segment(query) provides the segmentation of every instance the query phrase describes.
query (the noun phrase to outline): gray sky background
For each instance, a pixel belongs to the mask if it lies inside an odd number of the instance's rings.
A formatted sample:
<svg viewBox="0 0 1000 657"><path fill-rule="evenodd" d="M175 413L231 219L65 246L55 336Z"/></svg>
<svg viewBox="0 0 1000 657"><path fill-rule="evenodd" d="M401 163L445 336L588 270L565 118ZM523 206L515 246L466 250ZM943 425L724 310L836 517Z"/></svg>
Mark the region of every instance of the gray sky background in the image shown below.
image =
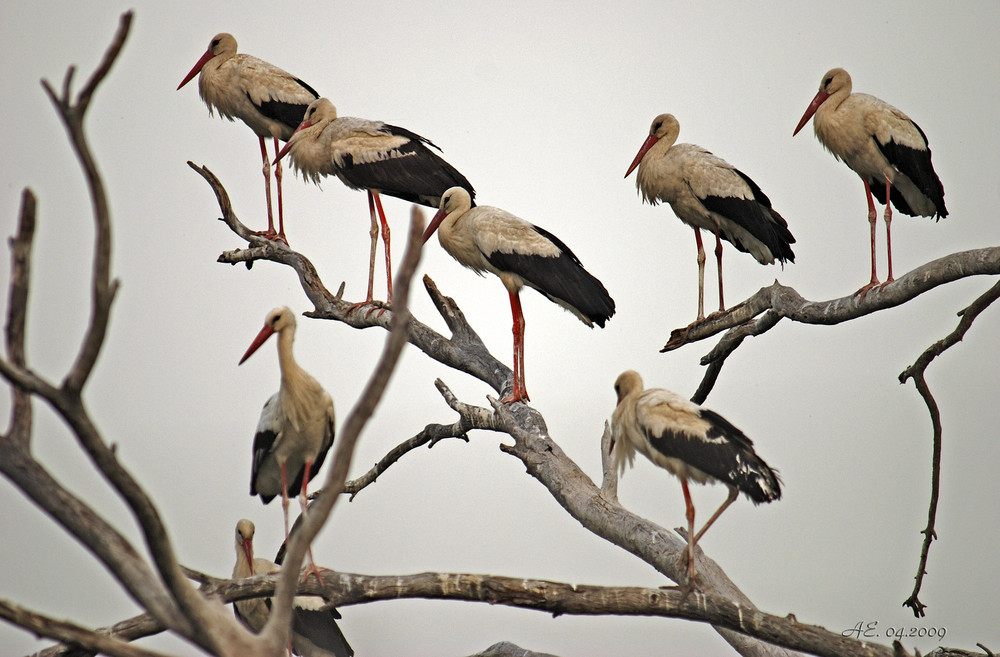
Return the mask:
<svg viewBox="0 0 1000 657"><path fill-rule="evenodd" d="M848 295L868 279L868 230L862 185L855 175L821 148L809 127L793 140L792 131L827 69L843 65L859 91L872 93L906 111L928 135L951 215L940 223L897 215L894 234L896 276L941 255L997 243L998 3L538 3L515 0L490 6L462 2L274 3L139 2L127 48L94 101L87 129L109 189L115 224L114 273L122 282L106 347L86 393L93 415L125 464L149 487L185 565L223 577L232 570L232 529L242 516L256 521L258 551L271 555L282 537L280 504L265 507L247 494L251 441L261 405L278 385L277 360L270 344L238 369L236 363L272 307L310 308L291 269L264 262L248 270L215 263L219 252L244 245L222 224L212 190L184 162L208 165L228 188L240 218L255 228L265 225L258 145L249 128L210 117L194 85L174 91L216 32L232 31L242 50L296 73L347 114L397 123L432 139L477 188L481 204L499 206L557 233L608 288L619 310L606 329L592 331L532 291L525 292L527 388L556 441L596 480L600 477L599 437L614 405L613 380L625 368L639 369L647 383L691 395L704 372L698 361L714 341L659 355L670 332L696 315L695 240L668 208L642 205L625 171L657 113L672 112L681 121L681 141L699 143L742 169L764 189L797 237L795 265L765 268L726 245L727 300L733 304L778 278L814 301ZM927 373L944 415L945 442L939 519L923 593L928 616L917 621L901 604L912 588L929 496L931 426L913 384L898 385L897 374L955 326L959 312L993 282L979 277L937 289L902 307L832 328L784 323L744 345L728 363L707 404L743 429L786 482L782 501L758 508L741 499L704 538L703 547L762 609L839 631L872 621L882 643L888 629L946 628L946 639L903 638L924 653L938 644L999 649L996 487L1000 319L994 307ZM502 436L477 432L469 445L456 440L410 454L350 504L341 503L314 547L320 564L350 572L387 574L443 570L544 578L579 583L659 586L668 583L649 567L582 529L514 459L497 450ZM82 177L39 79L60 85L68 64L78 65L78 88L98 63L127 4L13 1L0 7L0 73L2 80L0 215L5 236L14 233L21 188L31 186L40 200L28 342L31 366L58 381L73 361L87 314L92 221ZM359 655L466 655L502 639L558 655L731 653L713 629L689 622L639 618L573 618L473 604L408 601L345 608L342 627ZM4 480L0 485L0 596L85 624L105 625L131 615L135 608L95 561ZM313 261L330 289L346 279L348 299L364 297L368 223L365 196L329 179L320 189L289 176L285 178L287 236ZM352 477L427 424L455 419L431 384L439 376L466 402L484 404L489 388L410 349L359 446ZM380 350L385 334L302 318L295 355L333 394L341 420L355 401ZM501 283L460 268L434 240L421 266L456 301L495 354L510 363L510 307ZM138 541L132 520L49 410L38 404L34 449L56 476ZM678 481L641 459L619 485L624 504L668 528L684 524ZM49 644L0 623L0 654L21 655ZM694 492L701 519L723 500L724 489L698 487ZM400 253L409 206L385 199ZM413 304L419 319L446 331L421 288ZM159 636L146 644L194 656L192 646ZM714 264L708 263L706 307L716 306ZM884 229L879 223L879 273L884 276ZM10 252L0 249L5 288Z"/></svg>

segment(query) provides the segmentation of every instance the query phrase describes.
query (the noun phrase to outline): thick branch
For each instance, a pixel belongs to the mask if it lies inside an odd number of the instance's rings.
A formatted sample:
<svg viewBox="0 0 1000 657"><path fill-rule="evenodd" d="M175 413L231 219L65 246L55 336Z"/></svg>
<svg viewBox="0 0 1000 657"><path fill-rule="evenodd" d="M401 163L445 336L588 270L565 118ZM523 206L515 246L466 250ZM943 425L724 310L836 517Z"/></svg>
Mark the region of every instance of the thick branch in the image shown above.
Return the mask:
<svg viewBox="0 0 1000 657"><path fill-rule="evenodd" d="M420 259L424 222L421 212L415 207L412 215L406 253L396 277L396 292L387 339L381 357L360 398L347 417L338 436L331 463L327 471L324 487L329 490L343 490L350 467L356 445L361 433L380 401L407 339L407 327L410 322L408 302L411 283ZM291 536L287 554L269 619L261 634L261 639L267 641L279 636L283 645L290 623L290 612L301 565L308 547L328 518L339 496L330 494L313 502L299 530Z"/></svg>
<svg viewBox="0 0 1000 657"><path fill-rule="evenodd" d="M163 653L146 650L106 634L94 631L74 624L31 611L23 607L0 599L0 617L39 635L57 639L70 644L74 644L93 652L98 652L114 657L164 657Z"/></svg>
<svg viewBox="0 0 1000 657"><path fill-rule="evenodd" d="M741 325L767 310L772 310L779 315L801 323L834 325L888 308L900 305L938 286L963 278L976 275L1000 275L1000 247L990 247L951 254L925 264L898 278L892 283L871 289L863 298L856 294L822 302L808 301L796 291L777 282L759 291L746 300L724 312L711 315L703 321L673 331L662 352L676 349L688 343L699 341Z"/></svg>
<svg viewBox="0 0 1000 657"><path fill-rule="evenodd" d="M537 610L557 615L629 615L680 618L719 625L739 634L745 634L812 654L845 657L906 655L887 646L855 640L816 626L799 623L793 616L775 616L717 595L696 592L686 594L678 589L587 586L542 580L469 574L441 573L372 576L326 571L322 586L313 577L299 587L302 592L321 595L336 607L380 601L416 598L473 601ZM215 587L206 587L226 601L268 595L274 590L277 576L269 575L221 582Z"/></svg>

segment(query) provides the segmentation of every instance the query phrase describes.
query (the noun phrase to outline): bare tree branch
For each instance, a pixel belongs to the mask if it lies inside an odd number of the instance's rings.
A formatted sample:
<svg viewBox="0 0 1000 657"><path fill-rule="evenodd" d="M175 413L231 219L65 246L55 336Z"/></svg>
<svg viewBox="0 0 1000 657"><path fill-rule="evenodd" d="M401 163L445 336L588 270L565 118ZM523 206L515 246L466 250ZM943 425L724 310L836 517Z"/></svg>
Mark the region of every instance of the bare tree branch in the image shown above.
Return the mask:
<svg viewBox="0 0 1000 657"><path fill-rule="evenodd" d="M934 359L962 339L980 313L1000 297L1000 282L998 282L966 308L958 313L962 318L954 331L925 350L915 363L902 372L898 377L901 384L912 378L915 386L926 404L931 417L933 435L931 489L927 525L921 532L924 536L913 590L902 606L909 606L917 618L923 617L925 606L919 599L931 543L936 537L936 516L940 490L941 457L942 451L942 424L939 410L925 377L926 369Z"/></svg>
<svg viewBox="0 0 1000 657"><path fill-rule="evenodd" d="M800 623L792 616L775 616L718 595L699 592L685 593L676 588L610 587L578 585L535 579L437 572L408 575L390 575L374 576L325 571L322 585L312 578L300 587L300 592L321 595L335 607L389 600L416 598L456 600L497 604L540 611L556 615L629 615L680 618L722 626L733 632L751 636L813 654L834 657L886 657L909 654L886 646L856 640L817 626ZM274 591L277 575L267 575L235 580L220 581L217 587L206 587L226 601L266 595Z"/></svg>
<svg viewBox="0 0 1000 657"><path fill-rule="evenodd" d="M524 404L502 405L491 399L492 410L469 405L461 405L459 421L450 425L437 425L436 431L461 435L474 428L503 432L514 438L514 446L502 445L501 449L521 459L532 476L545 486L560 504L589 530L629 551L675 581L679 575L678 563L685 543L675 534L631 513L609 498L569 459L549 436L543 419L534 409ZM472 375L500 391L510 385L510 371L489 354L452 300L441 294L426 276L425 287L453 333L450 341L414 319L408 321L409 341L434 359ZM361 329L386 323L374 313L344 312L351 305L342 299L330 297L319 284L309 287L310 276L303 276L300 266L313 270L307 259L280 244L270 248L252 249L262 258L287 264L298 270L306 293L316 308L309 316L339 320ZM716 565L699 550L697 556L705 583L703 587L706 594L723 596L747 610L754 606ZM716 628L743 655L771 655L787 653L765 642L751 639L720 624ZM242 232L229 204L220 202L227 225L237 226L236 233ZM203 174L220 199L226 197L218 180ZM327 485L328 490L344 490ZM201 173L208 170L194 167ZM876 297L866 303L875 303Z"/></svg>
<svg viewBox="0 0 1000 657"><path fill-rule="evenodd" d="M164 657L163 653L148 650L138 647L107 634L96 632L69 622L56 619L30 610L10 602L0 600L0 617L43 636L58 639L65 643L78 645L89 651L103 653L113 657Z"/></svg>
<svg viewBox="0 0 1000 657"><path fill-rule="evenodd" d="M117 283L111 280L111 220L106 192L84 130L84 120L94 93L109 71L127 39L132 16L129 11L121 16L119 28L99 67L73 102L71 89L75 68L68 68L60 95L45 81L43 85L63 121L82 168L90 192L96 229L91 284L91 316L77 357L59 389L30 372L15 348L10 361L0 359L0 373L23 394L38 394L64 419L98 470L128 504L142 530L158 571L158 576L118 532L81 501L57 484L25 449L12 448L13 441L3 441L3 473L94 553L109 568L128 593L162 622L204 648L223 654L218 645L237 651L250 634L230 617L215 623L223 608L202 598L181 572L155 505L132 475L119 463L113 449L106 444L82 401L82 390L90 376L104 342ZM24 340L16 335L20 314L26 313L28 277L27 260L16 252L10 298L15 340ZM33 211L22 210L22 225L15 246L30 248L30 230L26 229L25 217L33 217ZM15 408L23 414L13 421L13 427L26 425L23 403ZM63 632L66 628L47 624L55 632Z"/></svg>
<svg viewBox="0 0 1000 657"><path fill-rule="evenodd" d="M25 366L25 349L27 305L31 267L31 251L33 243L36 218L36 198L28 188L22 193L22 202L17 235L9 241L12 253L11 264L11 280L8 304L8 315L6 327L6 349L10 364L15 368L23 370ZM27 451L30 446L30 434L32 422L32 410L29 395L20 388L12 387L12 405L10 425L6 435L0 436L0 440L9 441L14 448Z"/></svg>
<svg viewBox="0 0 1000 657"><path fill-rule="evenodd" d="M392 313L384 313L390 317L389 333L381 357L360 398L348 415L337 438L331 464L327 470L324 487L330 490L343 490L356 445L362 431L379 403L407 339L407 329L412 317L407 305L411 282L420 260L424 222L422 214L415 206L411 219L409 237L404 258L396 277L396 292ZM277 645L285 645L291 622L290 615L300 569L308 546L318 533L328 518L339 496L327 495L313 502L299 530L291 535L287 553L268 621L260 633L261 640L268 641L275 637L281 638Z"/></svg>
<svg viewBox="0 0 1000 657"><path fill-rule="evenodd" d="M674 331L661 352L673 350L689 343L702 340L723 331L737 327L768 310L774 311L780 318L785 317L800 323L831 325L842 323L875 312L900 305L938 286L974 275L1000 275L1000 247L990 247L951 254L925 264L898 278L892 283L871 289L863 299L858 294L820 302L808 301L792 288L784 286L777 282L759 291L746 300L722 313L714 313L702 321Z"/></svg>

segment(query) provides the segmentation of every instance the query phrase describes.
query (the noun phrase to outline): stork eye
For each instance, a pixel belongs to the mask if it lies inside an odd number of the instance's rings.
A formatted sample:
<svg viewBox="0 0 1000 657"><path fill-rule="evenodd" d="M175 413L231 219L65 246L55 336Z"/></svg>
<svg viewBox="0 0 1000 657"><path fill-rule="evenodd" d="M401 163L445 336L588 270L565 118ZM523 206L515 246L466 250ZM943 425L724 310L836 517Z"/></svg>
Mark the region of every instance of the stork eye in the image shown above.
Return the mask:
<svg viewBox="0 0 1000 657"><path fill-rule="evenodd" d="M653 131L654 133L659 131L662 126L662 122L657 121L659 122L654 123L653 127Z"/></svg>
<svg viewBox="0 0 1000 657"><path fill-rule="evenodd" d="M212 49L216 48L220 43L221 39L216 39L211 42L210 47Z"/></svg>

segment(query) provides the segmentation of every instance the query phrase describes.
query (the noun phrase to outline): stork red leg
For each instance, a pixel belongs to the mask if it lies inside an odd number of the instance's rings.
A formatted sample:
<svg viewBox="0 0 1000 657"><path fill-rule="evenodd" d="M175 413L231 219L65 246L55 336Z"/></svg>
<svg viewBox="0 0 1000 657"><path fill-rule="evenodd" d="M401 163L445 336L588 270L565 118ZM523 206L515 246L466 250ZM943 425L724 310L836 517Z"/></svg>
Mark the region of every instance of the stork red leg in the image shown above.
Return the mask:
<svg viewBox="0 0 1000 657"><path fill-rule="evenodd" d="M891 192L891 184L888 177L886 177L886 193L885 195L886 201L884 218L886 226L887 240L887 248L888 268L887 279L883 285L890 283L894 280L892 270L891 226L892 216L890 192Z"/></svg>
<svg viewBox="0 0 1000 657"><path fill-rule="evenodd" d="M305 516L308 508L307 489L312 465L312 461L306 461L304 465L303 477L301 490L299 496L303 516ZM306 571L303 577L303 581L308 578L309 574L314 574L319 582L322 583L322 575L318 567L315 562L310 544L308 551L309 563L306 567Z"/></svg>
<svg viewBox="0 0 1000 657"><path fill-rule="evenodd" d="M876 231L877 213L869 184L867 180L863 179L864 186L868 205L868 218L870 225L871 268L871 277L870 282L858 290L855 294L860 296L862 301L869 290L873 287L879 284L876 271Z"/></svg>
<svg viewBox="0 0 1000 657"><path fill-rule="evenodd" d="M730 486L727 498L698 532L695 536L693 543L697 544L699 540L707 530L736 499L739 492L737 488L733 486Z"/></svg>
<svg viewBox="0 0 1000 657"><path fill-rule="evenodd" d="M287 243L283 225L283 209L282 186L282 166L279 159L274 166L275 170L274 173L276 185L278 213L278 231L277 236ZM279 151L280 147L278 138L274 138L274 146L276 155Z"/></svg>
<svg viewBox="0 0 1000 657"><path fill-rule="evenodd" d="M259 142L263 163L262 172L264 176L265 182L266 200L267 206L268 228L266 232L257 232L256 234L265 236L270 239L276 236L274 229L273 219L270 177L271 165L267 154L265 141L263 137L259 137Z"/></svg>
<svg viewBox="0 0 1000 657"><path fill-rule="evenodd" d="M518 293L509 290L510 301L513 319L512 331L514 340L513 368L514 380L512 394L502 399L501 403L510 403L518 401L530 401L526 389L524 381L524 350L523 345L525 324Z"/></svg>
<svg viewBox="0 0 1000 657"><path fill-rule="evenodd" d="M368 285L367 290L366 303L370 303L373 299L373 287L374 267L378 236L379 232L375 206L372 193L369 189L368 194L368 200L371 224L370 229L370 237L371 241Z"/></svg>
<svg viewBox="0 0 1000 657"><path fill-rule="evenodd" d="M699 228L694 228L697 248L698 278L699 285L698 302L698 311L697 320L701 320L705 318L704 311L704 272L706 257Z"/></svg>
<svg viewBox="0 0 1000 657"><path fill-rule="evenodd" d="M391 304L392 296L392 277L391 266L390 243L390 231L381 202L379 192L368 191L370 199L373 197L375 206L378 212L381 225L381 233L384 246L387 286L387 297L386 302Z"/></svg>
<svg viewBox="0 0 1000 657"><path fill-rule="evenodd" d="M715 254L717 259L718 282L719 288L719 309L721 313L725 311L723 288L722 260L723 248L719 232L719 228L717 225L714 230L716 242Z"/></svg>
<svg viewBox="0 0 1000 657"><path fill-rule="evenodd" d="M686 477L680 477L683 492L686 506L686 518L688 522L688 545L686 549L687 555L688 586L693 585L696 573L695 568L694 551L695 541L694 528L695 510L692 499L690 495L687 479Z"/></svg>
<svg viewBox="0 0 1000 657"><path fill-rule="evenodd" d="M281 465L282 493L282 502L284 518L285 539L287 543L289 535L289 526L288 513L289 503L286 468L286 462L282 460Z"/></svg>

